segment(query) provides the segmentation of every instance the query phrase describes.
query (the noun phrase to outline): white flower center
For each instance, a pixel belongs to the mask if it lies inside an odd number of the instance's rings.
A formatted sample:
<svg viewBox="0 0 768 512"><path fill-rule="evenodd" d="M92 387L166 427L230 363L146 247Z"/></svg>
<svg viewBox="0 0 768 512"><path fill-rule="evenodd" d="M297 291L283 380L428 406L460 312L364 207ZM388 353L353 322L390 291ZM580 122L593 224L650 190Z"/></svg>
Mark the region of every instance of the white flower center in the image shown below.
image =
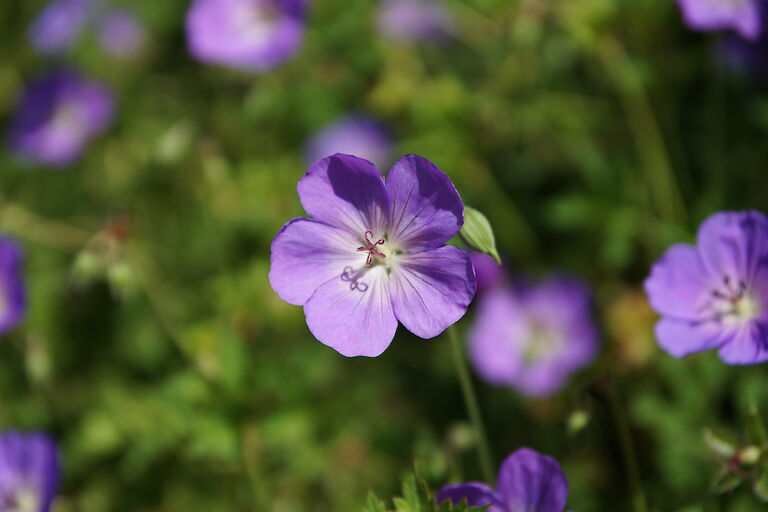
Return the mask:
<svg viewBox="0 0 768 512"><path fill-rule="evenodd" d="M51 130L65 134L80 130L83 125L83 115L78 105L68 100L58 107L55 112L51 122Z"/></svg>
<svg viewBox="0 0 768 512"><path fill-rule="evenodd" d="M736 281L725 275L722 286L711 291L711 299L705 306L705 310L711 314L714 320L721 323L728 328L746 324L761 315L763 307L761 303L747 287L743 281Z"/></svg>
<svg viewBox="0 0 768 512"><path fill-rule="evenodd" d="M266 44L271 39L274 28L274 22L277 17L277 13L274 9L262 2L254 2L250 2L241 4L240 8L234 11L234 20L237 28L245 40L250 42L253 46L260 46Z"/></svg>
<svg viewBox="0 0 768 512"><path fill-rule="evenodd" d="M759 301L753 297L745 295L733 304L733 309L734 315L743 322L746 322L752 320L758 316L761 309Z"/></svg>
<svg viewBox="0 0 768 512"><path fill-rule="evenodd" d="M531 321L529 329L529 334L527 338L523 353L523 359L525 363L531 365L548 358L559 351L563 344L562 337L552 329L538 321Z"/></svg>
<svg viewBox="0 0 768 512"><path fill-rule="evenodd" d="M38 512L40 509L40 501L36 493L26 489L22 489L6 497L0 501L0 512Z"/></svg>

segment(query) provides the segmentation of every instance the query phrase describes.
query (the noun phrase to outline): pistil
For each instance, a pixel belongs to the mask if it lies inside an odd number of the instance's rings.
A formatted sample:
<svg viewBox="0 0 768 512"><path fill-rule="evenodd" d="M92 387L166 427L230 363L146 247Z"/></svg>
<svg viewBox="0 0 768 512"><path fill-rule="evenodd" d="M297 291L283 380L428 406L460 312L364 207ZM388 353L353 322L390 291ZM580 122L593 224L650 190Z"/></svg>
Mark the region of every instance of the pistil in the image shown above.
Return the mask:
<svg viewBox="0 0 768 512"><path fill-rule="evenodd" d="M366 267L370 267L373 263L374 257L386 258L386 255L376 247L387 243L383 238L373 242L373 231L365 231L364 238L366 245L357 248L357 252L367 252L366 263Z"/></svg>

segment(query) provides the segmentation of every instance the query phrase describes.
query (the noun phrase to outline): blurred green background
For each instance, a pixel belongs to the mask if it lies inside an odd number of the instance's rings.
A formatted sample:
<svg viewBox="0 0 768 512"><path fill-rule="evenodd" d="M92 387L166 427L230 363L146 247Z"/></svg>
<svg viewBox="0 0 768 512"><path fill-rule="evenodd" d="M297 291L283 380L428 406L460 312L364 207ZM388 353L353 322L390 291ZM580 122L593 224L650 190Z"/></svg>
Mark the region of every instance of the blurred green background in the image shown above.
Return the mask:
<svg viewBox="0 0 768 512"><path fill-rule="evenodd" d="M269 243L282 224L302 212L294 187L306 168L302 146L319 128L350 111L365 112L381 119L396 136L396 155L414 153L427 157L452 177L466 203L483 210L493 224L500 249L515 271L539 275L562 269L584 276L596 289L596 314L603 328L600 359L553 399L530 400L476 381L496 463L522 445L558 458L571 482L570 509L582 512L630 510L629 490L610 396L619 396L637 449L639 473L651 511L691 512L764 510L746 486L720 496L710 490L719 467L702 438L705 427L741 433L752 405L766 402L766 375L763 367L727 367L711 353L676 361L656 347L652 332L654 319L640 286L651 264L671 242L690 241L701 218L719 209L763 208L768 187L768 97L759 81L728 71L714 59L718 36L688 32L672 0L445 0L457 21L456 35L443 44L397 44L380 39L374 29L374 0L320 0L310 3L306 40L298 56L267 74L249 75L197 63L187 53L184 30L187 0L134 0L128 3L148 26L148 46L143 56L128 63L107 59L88 36L68 56L69 64L111 86L119 104L115 123L69 171L28 168L0 149L0 230L23 241L30 305L24 324L0 341L0 427L47 430L61 443L65 475L56 512L151 511L359 511L370 488L383 497L398 492L402 476L415 467L433 486L480 477L447 339L420 340L403 329L382 357L347 359L311 338L300 308L283 303L268 285ZM55 64L30 49L25 30L45 3L38 0L0 1L0 125L8 125L24 81ZM576 433L567 428L574 411L586 412L590 422ZM472 309L458 325L463 332L472 320Z"/></svg>

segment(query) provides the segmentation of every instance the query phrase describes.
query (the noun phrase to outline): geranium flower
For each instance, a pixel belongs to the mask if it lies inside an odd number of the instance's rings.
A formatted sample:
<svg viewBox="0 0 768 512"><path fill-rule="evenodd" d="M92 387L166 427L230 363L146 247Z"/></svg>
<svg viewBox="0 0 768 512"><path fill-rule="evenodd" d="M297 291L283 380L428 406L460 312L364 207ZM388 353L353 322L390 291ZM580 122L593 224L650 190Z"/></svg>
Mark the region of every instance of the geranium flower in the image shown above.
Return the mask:
<svg viewBox="0 0 768 512"><path fill-rule="evenodd" d="M17 512L49 512L55 496L59 479L59 465L57 451L55 445L47 436L40 434L23 434L16 432L5 432L0 437L0 511Z"/></svg>
<svg viewBox="0 0 768 512"><path fill-rule="evenodd" d="M768 217L756 211L714 213L702 223L698 231L696 245L678 244L670 247L654 266L645 282L645 289L652 307L663 316L656 326L656 336L661 347L675 357L681 357L694 352L717 348L721 359L728 364L753 364L768 361Z"/></svg>
<svg viewBox="0 0 768 512"><path fill-rule="evenodd" d="M432 338L463 316L475 292L475 277L469 254L445 243L460 231L463 222L463 202L448 176L426 159L413 155L403 156L389 171L386 182L373 164L357 157L338 154L316 162L299 182L298 193L304 209L312 218L294 218L282 228L272 243L269 279L273 288L287 303L303 306L308 327L317 339L346 356L377 356L385 350L392 340L399 322L419 337Z"/></svg>
<svg viewBox="0 0 768 512"><path fill-rule="evenodd" d="M306 7L304 0L194 0L187 14L186 25L189 50L194 57L201 61L247 71L258 72L270 69L292 56L299 48L303 39Z"/></svg>
<svg viewBox="0 0 768 512"><path fill-rule="evenodd" d="M455 21L454 17L441 0L380 0L377 18L377 27L380 34L385 38L395 42L408 43L427 41L439 42L445 39L455 31Z"/></svg>
<svg viewBox="0 0 768 512"><path fill-rule="evenodd" d="M72 46L82 33L92 14L94 4L93 0L54 0L39 14L30 27L29 32L29 38L34 48L39 52L45 54L50 54L62 52Z"/></svg>
<svg viewBox="0 0 768 512"><path fill-rule="evenodd" d="M21 273L21 250L15 241L7 237L0 237L0 335L16 327L23 317L26 309L26 295Z"/></svg>
<svg viewBox="0 0 768 512"><path fill-rule="evenodd" d="M35 162L59 167L71 164L80 154L85 146L92 138L106 130L112 119L113 101L110 92L102 85L87 80L74 72L66 71L56 71L34 81L27 86L11 128L10 142L11 148L18 155Z"/></svg>
<svg viewBox="0 0 768 512"><path fill-rule="evenodd" d="M738 34L747 39L754 40L758 38L763 31L760 8L760 0L678 0L685 22L689 27L695 30L710 31L729 29L735 30Z"/></svg>
<svg viewBox="0 0 768 512"><path fill-rule="evenodd" d="M353 114L341 118L333 122L312 137L307 144L306 150L307 160L312 163L337 153L352 154L370 161L380 168L392 162L393 141L391 136L381 124L372 118L357 114Z"/></svg>
<svg viewBox="0 0 768 512"><path fill-rule="evenodd" d="M468 506L484 506L491 505L486 512L563 512L568 497L568 484L561 468L557 461L551 457L542 455L528 448L521 448L506 458L501 466L495 490L482 482L471 482L446 486L439 491L437 497L438 504L449 500L456 506L461 500L466 500Z"/></svg>
<svg viewBox="0 0 768 512"><path fill-rule="evenodd" d="M585 365L594 358L597 346L597 333L591 312L589 290L581 281L571 278L557 277L536 285L497 285L486 292L479 302L475 319L470 331L468 347L471 361L479 376L491 384L510 386L528 396L545 396L555 392L561 388L569 375Z"/></svg>
<svg viewBox="0 0 768 512"><path fill-rule="evenodd" d="M145 29L141 21L131 10L120 8L106 13L99 22L99 40L102 47L107 53L118 58L130 58L140 53L146 44L146 36Z"/></svg>

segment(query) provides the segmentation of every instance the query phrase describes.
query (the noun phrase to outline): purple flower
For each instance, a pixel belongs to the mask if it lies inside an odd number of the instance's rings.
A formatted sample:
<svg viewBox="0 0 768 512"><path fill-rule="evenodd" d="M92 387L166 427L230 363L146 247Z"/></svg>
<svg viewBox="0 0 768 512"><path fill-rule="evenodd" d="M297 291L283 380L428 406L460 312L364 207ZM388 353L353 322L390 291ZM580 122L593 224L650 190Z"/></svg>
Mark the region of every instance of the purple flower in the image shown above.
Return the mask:
<svg viewBox="0 0 768 512"><path fill-rule="evenodd" d="M129 58L139 53L142 49L145 43L146 36L143 25L133 12L126 9L115 9L104 16L100 21L99 36L102 48L108 53L118 58Z"/></svg>
<svg viewBox="0 0 768 512"><path fill-rule="evenodd" d="M569 375L584 366L593 359L597 346L597 334L591 313L589 289L580 281L572 278L557 277L534 286L497 287L489 291L480 301L469 337L470 358L478 374L490 384L511 386L527 396L547 396L560 389Z"/></svg>
<svg viewBox="0 0 768 512"><path fill-rule="evenodd" d="M91 14L92 0L54 0L41 12L31 25L29 32L29 38L34 48L41 53L48 54L61 52L67 50L77 39L81 34Z"/></svg>
<svg viewBox="0 0 768 512"><path fill-rule="evenodd" d="M54 500L59 480L59 462L55 444L44 434L26 434L10 431L0 435L0 511L48 512Z"/></svg>
<svg viewBox="0 0 768 512"><path fill-rule="evenodd" d="M761 0L678 0L678 4L681 9L686 24L692 29L704 31L710 31L732 29L739 33L742 37L753 40L757 39L762 32L761 9Z"/></svg>
<svg viewBox="0 0 768 512"><path fill-rule="evenodd" d="M540 454L528 448L521 448L506 458L501 466L495 490L482 482L471 482L443 487L438 493L437 498L438 504L448 500L457 505L462 500L466 500L468 506L484 506L491 505L486 512L563 512L568 497L568 484L560 466L555 459Z"/></svg>
<svg viewBox="0 0 768 512"><path fill-rule="evenodd" d="M55 166L65 166L72 163L78 157L89 140L107 129L112 117L113 107L112 96L106 88L99 84L86 80L73 72L57 71L44 76L29 84L25 91L11 128L10 143L13 151L24 158L44 164Z"/></svg>
<svg viewBox="0 0 768 512"><path fill-rule="evenodd" d="M498 264L490 255L477 252L471 252L471 257L476 274L477 286L478 292L486 291L503 282L506 276L503 265Z"/></svg>
<svg viewBox="0 0 768 512"><path fill-rule="evenodd" d="M380 0L377 22L379 33L384 37L391 40L401 42L438 41L444 39L454 31L455 20L451 14L439 0Z"/></svg>
<svg viewBox="0 0 768 512"><path fill-rule="evenodd" d="M385 182L374 164L353 156L338 154L316 162L298 183L298 193L304 209L313 218L296 218L284 225L272 243L269 279L273 288L287 303L303 306L308 327L317 339L346 356L378 356L392 341L399 322L420 338L433 338L462 317L475 293L475 277L469 255L456 247L444 245L463 225L463 202L448 176L426 159L413 155L404 156L393 165Z"/></svg>
<svg viewBox="0 0 768 512"><path fill-rule="evenodd" d="M729 364L752 364L768 361L768 217L756 211L722 212L712 215L703 222L698 231L696 245L678 244L670 247L654 266L645 282L645 289L652 307L663 316L656 326L656 335L661 347L675 357L681 357L694 352L718 348L720 359Z"/></svg>
<svg viewBox="0 0 768 512"><path fill-rule="evenodd" d="M373 119L360 115L349 115L337 120L324 128L309 141L306 148L306 154L309 165L325 157L339 153L355 155L370 161L378 167L382 168L391 163L393 147L392 138L382 125Z"/></svg>
<svg viewBox="0 0 768 512"><path fill-rule="evenodd" d="M16 327L23 317L26 309L26 296L21 271L22 259L21 250L15 241L8 237L0 237L0 335Z"/></svg>
<svg viewBox="0 0 768 512"><path fill-rule="evenodd" d="M218 64L245 71L258 72L270 69L292 56L300 47L304 34L305 0L194 0L187 14L186 25L189 50L195 58L204 62Z"/></svg>

